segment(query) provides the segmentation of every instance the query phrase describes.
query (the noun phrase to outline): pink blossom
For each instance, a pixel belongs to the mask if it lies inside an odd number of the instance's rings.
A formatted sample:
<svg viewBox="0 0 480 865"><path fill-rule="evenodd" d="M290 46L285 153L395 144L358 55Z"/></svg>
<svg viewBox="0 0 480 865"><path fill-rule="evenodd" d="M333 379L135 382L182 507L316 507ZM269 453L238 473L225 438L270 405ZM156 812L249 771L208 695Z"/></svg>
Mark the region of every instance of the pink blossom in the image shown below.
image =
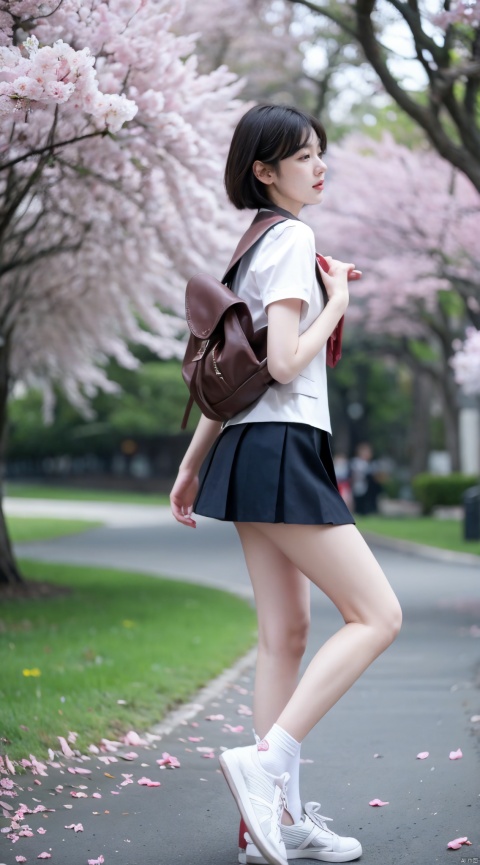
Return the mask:
<svg viewBox="0 0 480 865"><path fill-rule="evenodd" d="M449 755L449 759L452 760L457 760L462 758L463 754L460 748L455 751L451 751Z"/></svg>
<svg viewBox="0 0 480 865"><path fill-rule="evenodd" d="M138 784L144 786L153 787L157 787L161 786L161 783L157 781L153 781L147 777L143 777L137 781Z"/></svg>
<svg viewBox="0 0 480 865"><path fill-rule="evenodd" d="M374 799L369 802L369 805L375 807L381 807L389 804L389 802L383 801L377 798L378 799Z"/></svg>
<svg viewBox="0 0 480 865"><path fill-rule="evenodd" d="M101 855L96 859L89 859L88 861L88 865L103 865L104 861L105 861L103 855Z"/></svg>
<svg viewBox="0 0 480 865"><path fill-rule="evenodd" d="M171 755L166 752L162 753L162 758L156 761L159 766L165 766L171 768L179 768L180 764L179 760L175 757Z"/></svg>
<svg viewBox="0 0 480 865"><path fill-rule="evenodd" d="M447 849L460 849L462 845L472 846L472 842L470 842L466 836L461 838L457 838L447 843Z"/></svg>

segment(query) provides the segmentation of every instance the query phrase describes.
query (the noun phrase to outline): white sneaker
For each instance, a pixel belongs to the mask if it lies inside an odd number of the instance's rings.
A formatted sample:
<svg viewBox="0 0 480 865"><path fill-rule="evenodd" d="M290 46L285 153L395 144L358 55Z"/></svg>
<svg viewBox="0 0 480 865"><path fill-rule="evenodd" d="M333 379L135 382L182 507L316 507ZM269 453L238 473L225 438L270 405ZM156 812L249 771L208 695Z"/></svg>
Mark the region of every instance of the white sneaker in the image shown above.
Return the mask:
<svg viewBox="0 0 480 865"><path fill-rule="evenodd" d="M352 861L362 855L362 848L360 842L355 838L339 836L326 827L326 822L330 819L319 814L320 804L312 802L305 804L305 812L299 823L289 826L281 825L281 834L286 848L287 860L304 858L327 862L345 862ZM250 837L249 833L245 833L246 847L239 847L238 862L242 865L263 865L266 861Z"/></svg>
<svg viewBox="0 0 480 865"><path fill-rule="evenodd" d="M288 778L288 772L277 779L265 771L261 766L258 758L257 747L253 746L239 747L223 752L219 758L222 771L234 797L247 827L250 838L264 860L271 865L287 865L286 849L280 830L280 823L286 800L285 791Z"/></svg>

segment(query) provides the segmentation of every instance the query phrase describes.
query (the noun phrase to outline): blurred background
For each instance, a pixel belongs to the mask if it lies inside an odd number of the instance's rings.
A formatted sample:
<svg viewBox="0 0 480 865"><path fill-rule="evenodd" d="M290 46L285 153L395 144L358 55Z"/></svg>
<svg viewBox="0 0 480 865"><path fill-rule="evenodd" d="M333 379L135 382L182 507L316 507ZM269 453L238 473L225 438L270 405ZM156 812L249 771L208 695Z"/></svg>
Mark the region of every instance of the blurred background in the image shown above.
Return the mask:
<svg viewBox="0 0 480 865"><path fill-rule="evenodd" d="M0 96L2 120L0 178L0 393L5 488L34 482L102 489L168 492L198 416L193 413L186 433L179 432L187 395L180 371L184 347L183 296L186 279L201 268L219 276L251 215L236 212L227 204L222 185L223 164L234 124L254 101L290 102L320 117L328 133L326 193L321 207L303 212L316 234L318 251L355 262L365 276L353 287L341 363L328 373L335 456L342 492L360 514L432 514L449 508L448 515L462 521L465 490L476 487L480 470L480 156L478 51L480 10L475 0L449 3L339 2L300 0L204 0L191 4L169 0L130 3L78 4L78 10L47 2L32 13L31 4L18 2L2 13ZM475 524L480 538L480 498L471 492Z"/></svg>

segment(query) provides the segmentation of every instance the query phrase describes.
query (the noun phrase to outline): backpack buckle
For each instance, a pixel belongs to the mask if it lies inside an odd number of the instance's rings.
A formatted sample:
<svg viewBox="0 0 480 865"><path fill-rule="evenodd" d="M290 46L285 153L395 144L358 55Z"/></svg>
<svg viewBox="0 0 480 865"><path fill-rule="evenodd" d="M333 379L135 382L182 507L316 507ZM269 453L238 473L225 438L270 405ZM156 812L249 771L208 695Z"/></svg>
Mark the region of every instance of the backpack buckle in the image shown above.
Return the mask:
<svg viewBox="0 0 480 865"><path fill-rule="evenodd" d="M198 361L202 359L208 347L210 340L206 339L207 340L203 340L197 352L193 358L193 362Z"/></svg>

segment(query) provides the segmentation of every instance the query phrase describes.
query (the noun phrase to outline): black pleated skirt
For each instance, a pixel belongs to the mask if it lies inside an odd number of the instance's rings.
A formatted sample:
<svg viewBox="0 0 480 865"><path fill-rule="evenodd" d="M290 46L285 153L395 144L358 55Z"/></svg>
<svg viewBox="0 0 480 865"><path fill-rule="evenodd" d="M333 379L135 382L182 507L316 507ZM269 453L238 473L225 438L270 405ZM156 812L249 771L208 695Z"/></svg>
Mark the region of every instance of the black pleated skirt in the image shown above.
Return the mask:
<svg viewBox="0 0 480 865"><path fill-rule="evenodd" d="M277 422L256 422L229 426L224 429L212 447L201 468L199 491L194 504L194 510L197 514L228 521L281 523L314 525L329 524L335 525L354 524L354 519L339 493L330 449L328 433L305 424Z"/></svg>

